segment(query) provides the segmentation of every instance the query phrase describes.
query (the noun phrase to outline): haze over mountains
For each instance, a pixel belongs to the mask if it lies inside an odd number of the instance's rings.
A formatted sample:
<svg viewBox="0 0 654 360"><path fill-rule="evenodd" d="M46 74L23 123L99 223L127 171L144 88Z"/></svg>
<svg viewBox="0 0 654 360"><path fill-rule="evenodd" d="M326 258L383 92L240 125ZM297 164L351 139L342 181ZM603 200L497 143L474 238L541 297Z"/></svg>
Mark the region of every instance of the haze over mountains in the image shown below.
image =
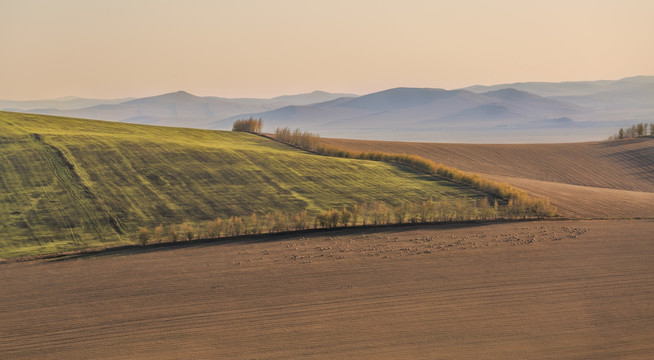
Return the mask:
<svg viewBox="0 0 654 360"><path fill-rule="evenodd" d="M336 94L317 91L309 94L282 96L270 99L232 99L216 97L198 97L183 91L140 99L106 100L79 99L95 104L74 108L74 102L58 101L12 103L0 100L2 109L45 114L160 125L215 129L230 129L234 120L251 116L264 118L265 131L271 131L275 127L297 127L331 137L412 141L502 143L519 142L560 142L602 140L619 128L638 122L654 122L654 76L639 76L612 81L597 81L550 83L534 82L471 87L455 90L424 88L395 88L360 96L349 94ZM34 105L34 109L26 109L26 105Z"/></svg>
<svg viewBox="0 0 654 360"><path fill-rule="evenodd" d="M477 94L464 90L455 90L396 88L355 98L336 100L319 104L300 106L290 106L276 110L248 115L265 118L268 125L298 127L315 129L322 134L345 130L340 136L355 133L364 136L366 131L372 136L382 133L388 136L398 135L410 139L414 134L437 133L455 133L459 131L471 132L480 129L487 131L491 129L550 127L554 124L568 126L573 121L562 117L582 113L588 110L571 103L545 98L516 90L508 89ZM236 118L231 118L214 124L217 127L224 127ZM439 141L448 141L441 136Z"/></svg>
<svg viewBox="0 0 654 360"><path fill-rule="evenodd" d="M75 109L35 109L25 111L33 113L125 122L132 123L201 128L208 128L212 122L245 113L266 111L294 104L302 105L320 102L355 95L345 94L334 94L318 91L307 94L281 96L270 99L231 99L216 97L199 97L184 91L149 97L134 99L117 103L111 99L109 103Z"/></svg>
<svg viewBox="0 0 654 360"><path fill-rule="evenodd" d="M8 100L0 100L0 109L7 111L22 111L33 112L39 109L56 110L71 110L89 107L104 104L118 104L134 99L132 98L110 99L96 99L82 98L71 96L45 100L28 100L24 101Z"/></svg>

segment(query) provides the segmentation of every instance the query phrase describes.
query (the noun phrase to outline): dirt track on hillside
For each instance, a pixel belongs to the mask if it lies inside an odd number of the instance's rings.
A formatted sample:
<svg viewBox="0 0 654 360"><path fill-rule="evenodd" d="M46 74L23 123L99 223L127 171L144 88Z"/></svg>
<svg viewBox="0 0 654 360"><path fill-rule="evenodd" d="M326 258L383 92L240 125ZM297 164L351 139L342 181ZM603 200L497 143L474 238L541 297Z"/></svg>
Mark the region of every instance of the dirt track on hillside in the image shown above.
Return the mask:
<svg viewBox="0 0 654 360"><path fill-rule="evenodd" d="M450 225L340 231L318 235L259 238L258 242L186 245L181 247L110 253L63 260L0 264L0 359L62 359L83 358L106 359L195 359L206 358L239 359L303 358L326 359L440 359L571 359L592 358L651 359L654 354L654 245L652 220L515 222L472 226Z"/></svg>
<svg viewBox="0 0 654 360"><path fill-rule="evenodd" d="M499 145L424 143L321 139L326 143L356 150L375 151L416 154L442 164L482 175L520 187L534 195L548 198L559 207L564 216L587 218L600 217L627 218L636 216L645 217L654 217L654 168L654 138L649 137L622 141L561 144L511 144Z"/></svg>

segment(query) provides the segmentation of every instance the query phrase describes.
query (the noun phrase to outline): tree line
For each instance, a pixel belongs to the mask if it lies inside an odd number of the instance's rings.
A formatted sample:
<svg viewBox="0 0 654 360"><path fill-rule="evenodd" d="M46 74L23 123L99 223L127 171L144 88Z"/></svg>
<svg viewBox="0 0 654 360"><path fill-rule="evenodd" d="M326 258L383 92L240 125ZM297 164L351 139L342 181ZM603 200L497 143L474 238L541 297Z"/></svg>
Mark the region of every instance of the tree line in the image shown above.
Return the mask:
<svg viewBox="0 0 654 360"><path fill-rule="evenodd" d="M261 118L257 119L251 117L248 119L244 119L236 120L233 124L232 132L233 131L248 132L257 134L261 133L263 126L263 121Z"/></svg>
<svg viewBox="0 0 654 360"><path fill-rule="evenodd" d="M199 224L188 222L180 224L160 224L152 229L140 227L136 235L137 241L144 245L150 242L172 242L255 234L273 233L311 229L374 225L508 219L542 218L556 216L557 209L547 199L533 198L523 191L509 185L492 181L477 175L467 174L454 168L447 167L416 155L355 151L340 148L321 143L318 135L298 129L278 128L275 132L275 139L308 151L327 156L398 163L432 175L477 189L494 197L491 203L486 196L480 200L471 200L466 198L430 200L418 202L408 202L395 207L382 202L355 204L351 206L311 213L306 210L294 214L279 210L262 214L254 212L247 216L232 216L226 219L218 218ZM250 118L234 122L233 130L260 133L263 125L262 119Z"/></svg>
<svg viewBox="0 0 654 360"><path fill-rule="evenodd" d="M299 148L319 154L329 156L357 159L398 163L437 177L471 187L504 200L516 204L525 209L529 216L538 217L551 217L556 215L557 209L546 199L530 197L526 192L510 185L489 180L475 174L468 174L454 168L445 166L416 155L387 153L376 151L354 151L320 143L320 137L307 131L303 132L299 129L292 131L288 128L277 128L274 135L276 139Z"/></svg>
<svg viewBox="0 0 654 360"><path fill-rule="evenodd" d="M609 141L613 141L623 139L633 138L645 136L647 135L654 136L654 123L646 124L648 123L639 123L627 128L620 128L618 132L610 136L605 140Z"/></svg>
<svg viewBox="0 0 654 360"><path fill-rule="evenodd" d="M232 216L228 218L217 218L198 224L191 222L185 222L181 224L159 224L153 228L141 227L135 236L139 244L186 241L248 235L269 234L290 231L298 231L310 229L330 229L344 227L414 223L434 223L510 219L541 218L521 203L511 201L501 206L497 200L489 201L487 197L478 200L461 197L456 199L445 199L409 202L394 206L381 202L355 204L351 206L311 213L306 210L294 213L279 210L261 214L254 212L247 216Z"/></svg>

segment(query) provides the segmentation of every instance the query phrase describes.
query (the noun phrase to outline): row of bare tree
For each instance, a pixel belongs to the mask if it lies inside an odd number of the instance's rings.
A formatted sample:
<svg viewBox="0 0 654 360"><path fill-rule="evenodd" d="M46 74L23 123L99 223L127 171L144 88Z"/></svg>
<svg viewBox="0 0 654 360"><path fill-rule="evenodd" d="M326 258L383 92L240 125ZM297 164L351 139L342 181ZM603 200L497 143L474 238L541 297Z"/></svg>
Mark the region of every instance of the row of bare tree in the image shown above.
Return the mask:
<svg viewBox="0 0 654 360"><path fill-rule="evenodd" d="M167 225L161 224L151 229L142 226L138 231L137 236L138 243L145 245L149 242L173 242L257 234L263 234L312 229L373 225L413 223L428 223L462 221L537 218L535 211L526 207L524 203L519 203L512 200L501 206L496 199L492 203L485 197L479 200L460 198L453 200L433 200L404 203L395 207L382 202L357 204L339 209L331 209L313 214L309 214L306 210L295 213L277 211L261 214L254 212L248 216L233 216L226 219L218 218L199 224L188 222Z"/></svg>
<svg viewBox="0 0 654 360"><path fill-rule="evenodd" d="M504 205L500 206L495 199L491 205L486 197L478 201L474 201L461 198L454 200L431 200L394 206L379 202L358 204L340 209L331 209L310 215L306 210L296 213L277 211L264 214L253 213L246 217L234 216L227 219L219 218L205 222L202 226L189 222L181 224L158 225L151 231L144 226L138 230L137 239L143 245L151 241L160 242L166 241L173 242L203 238L216 238L252 234L273 233L285 231L365 225L399 224L404 223L433 222L552 217L556 215L556 208L545 199L532 198L523 191L506 184L493 182L477 175L466 174L456 169L439 164L415 155L397 154L378 152L358 152L325 145L320 142L320 136L298 130L291 131L288 127L275 130L275 137L279 140L300 148L329 156L399 163L436 176L473 187L501 199ZM262 119L237 120L234 124L233 130L260 133L263 124Z"/></svg>
<svg viewBox="0 0 654 360"><path fill-rule="evenodd" d="M649 124L645 123L641 123L633 125L627 128L620 128L618 132L608 137L606 141L613 141L623 139L634 138L649 135L654 137L654 122Z"/></svg>
<svg viewBox="0 0 654 360"><path fill-rule="evenodd" d="M445 166L416 155L387 153L378 151L370 152L354 151L320 143L320 137L309 132L303 132L298 129L292 131L287 128L277 128L274 136L278 140L309 151L328 156L398 163L444 179L471 187L509 202L509 201L533 212L528 216L539 217L551 217L556 215L557 209L546 199L530 197L527 193L508 184L493 181L474 174L468 174L454 168Z"/></svg>

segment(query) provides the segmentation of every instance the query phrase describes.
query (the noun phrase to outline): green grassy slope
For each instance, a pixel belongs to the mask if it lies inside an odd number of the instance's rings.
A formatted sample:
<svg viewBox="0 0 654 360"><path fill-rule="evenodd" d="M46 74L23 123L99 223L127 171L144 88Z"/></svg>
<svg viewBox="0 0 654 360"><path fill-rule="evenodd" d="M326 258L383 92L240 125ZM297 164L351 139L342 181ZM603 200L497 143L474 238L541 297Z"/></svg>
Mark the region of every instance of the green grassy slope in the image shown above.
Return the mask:
<svg viewBox="0 0 654 360"><path fill-rule="evenodd" d="M0 257L5 257L132 242L137 227L191 221L198 222L215 218L278 210L295 211L306 209L312 212L363 202L381 201L396 205L406 201L445 197L484 196L479 192L415 172L403 166L375 162L317 156L252 134L149 126L14 113L0 112Z"/></svg>

